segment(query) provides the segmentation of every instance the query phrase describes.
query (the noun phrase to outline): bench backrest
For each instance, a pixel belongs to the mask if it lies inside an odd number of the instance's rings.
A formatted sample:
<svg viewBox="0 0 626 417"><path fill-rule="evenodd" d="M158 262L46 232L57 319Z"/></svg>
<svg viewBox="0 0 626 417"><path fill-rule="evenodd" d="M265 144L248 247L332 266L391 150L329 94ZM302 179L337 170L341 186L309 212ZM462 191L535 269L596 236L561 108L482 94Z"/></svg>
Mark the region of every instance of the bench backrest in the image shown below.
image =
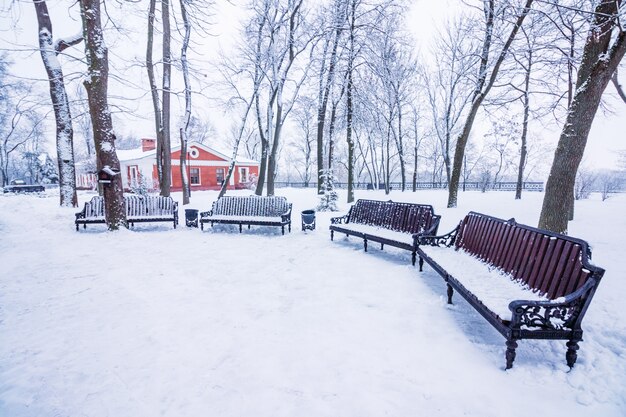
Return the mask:
<svg viewBox="0 0 626 417"><path fill-rule="evenodd" d="M440 216L434 214L433 206L429 205L399 202L360 199L351 207L349 215L348 222L382 227L390 230L414 234L423 232L438 224ZM436 227L431 233L436 234Z"/></svg>
<svg viewBox="0 0 626 417"><path fill-rule="evenodd" d="M166 216L173 215L177 208L177 203L171 197L157 196L124 195L126 210L126 214L128 218L136 218L144 216ZM90 201L85 203L85 218L91 218L104 217L104 198L101 196L94 196Z"/></svg>
<svg viewBox="0 0 626 417"><path fill-rule="evenodd" d="M455 242L455 246L508 274L550 299L555 299L571 293L583 286L590 277L600 280L604 270L589 264L590 250L586 241L516 223L514 219L507 221L471 211L460 224Z"/></svg>
<svg viewBox="0 0 626 417"><path fill-rule="evenodd" d="M251 216L274 217L278 217L290 210L291 206L285 197L273 196L224 196L213 203L213 215Z"/></svg>
<svg viewBox="0 0 626 417"><path fill-rule="evenodd" d="M125 195L126 212L128 217L155 216L164 216L173 215L177 207L177 206L171 197L157 196Z"/></svg>

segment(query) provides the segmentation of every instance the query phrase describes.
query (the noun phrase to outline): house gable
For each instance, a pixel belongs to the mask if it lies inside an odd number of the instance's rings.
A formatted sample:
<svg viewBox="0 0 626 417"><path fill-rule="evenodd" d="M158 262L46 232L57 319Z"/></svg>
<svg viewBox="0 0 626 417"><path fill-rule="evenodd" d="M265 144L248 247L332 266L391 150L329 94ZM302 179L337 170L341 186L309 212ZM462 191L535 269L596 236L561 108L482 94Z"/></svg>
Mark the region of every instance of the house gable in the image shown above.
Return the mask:
<svg viewBox="0 0 626 417"><path fill-rule="evenodd" d="M188 161L216 161L223 162L228 165L229 160L226 156L212 150L200 144L196 143L190 143L187 150L188 156ZM177 146L172 152L172 160L180 160L180 146Z"/></svg>

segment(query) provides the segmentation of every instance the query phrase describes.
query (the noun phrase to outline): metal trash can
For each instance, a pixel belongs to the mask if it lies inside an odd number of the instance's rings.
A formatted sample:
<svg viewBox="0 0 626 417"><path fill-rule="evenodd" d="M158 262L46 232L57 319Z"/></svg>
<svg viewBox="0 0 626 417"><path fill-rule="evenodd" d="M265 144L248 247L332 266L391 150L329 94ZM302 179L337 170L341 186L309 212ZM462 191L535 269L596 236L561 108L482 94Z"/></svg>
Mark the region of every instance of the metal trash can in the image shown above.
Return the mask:
<svg viewBox="0 0 626 417"><path fill-rule="evenodd" d="M185 218L186 226L189 227L198 227L198 218L199 210L195 209L185 209Z"/></svg>
<svg viewBox="0 0 626 417"><path fill-rule="evenodd" d="M315 211L313 210L305 210L301 212L302 224L302 231L309 230L314 230L315 228L316 222Z"/></svg>

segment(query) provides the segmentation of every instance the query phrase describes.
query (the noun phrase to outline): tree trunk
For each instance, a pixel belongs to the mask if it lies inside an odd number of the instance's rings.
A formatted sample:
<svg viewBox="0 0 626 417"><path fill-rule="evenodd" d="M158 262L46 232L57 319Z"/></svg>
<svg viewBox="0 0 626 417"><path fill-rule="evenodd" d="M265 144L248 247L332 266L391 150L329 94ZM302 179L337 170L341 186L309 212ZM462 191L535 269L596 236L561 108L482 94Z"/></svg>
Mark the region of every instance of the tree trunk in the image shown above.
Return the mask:
<svg viewBox="0 0 626 417"><path fill-rule="evenodd" d="M106 223L109 230L116 230L122 227L128 227L125 210L122 181L119 162L115 149L115 136L113 132L112 119L108 104L108 50L104 42L103 34L100 17L101 16L99 0L80 0L80 7L83 26L83 36L85 40L86 59L88 66L88 72L84 82L87 92L90 111L99 166L108 167L117 174L112 177L111 183L103 187Z"/></svg>
<svg viewBox="0 0 626 417"><path fill-rule="evenodd" d="M546 187L539 223L539 228L547 229L558 233L567 233L569 204L574 192L575 178L584 153L589 132L604 91L611 79L613 73L621 61L626 51L626 33L620 32L615 36L613 31L619 28L618 16L623 1L603 0L596 7L593 22L586 41L582 61L579 68L576 89L555 153L554 159Z"/></svg>
<svg viewBox="0 0 626 417"><path fill-rule="evenodd" d="M348 147L348 173L347 196L347 203L351 203L355 201L354 190L354 141L352 137L353 123L353 85L352 70L350 69L348 74L347 89L347 128L346 139Z"/></svg>
<svg viewBox="0 0 626 417"><path fill-rule="evenodd" d="M146 56L146 65L150 87L153 107L155 126L156 141L157 147L156 157L157 177L160 189L163 179L163 165L161 148L163 141L163 135L162 114L159 95L154 71L153 54L154 30L154 25L156 4L156 0L150 0L149 6L148 19L147 47ZM143 174L148 175L152 178L152 172L148 173Z"/></svg>
<svg viewBox="0 0 626 417"><path fill-rule="evenodd" d="M398 111L398 150L400 162L401 178L401 191L404 192L406 188L406 164L404 156L404 151L402 131L402 115L401 106L399 98L397 99Z"/></svg>
<svg viewBox="0 0 626 417"><path fill-rule="evenodd" d="M518 169L518 174L516 188L515 199L521 199L523 184L523 177L527 154L527 137L529 117L530 101L529 89L530 85L530 79L532 67L532 51L529 51L528 67L525 74L524 91L523 101L524 109L521 138L520 153L520 159Z"/></svg>
<svg viewBox="0 0 626 417"><path fill-rule="evenodd" d="M274 187L276 172L277 160L277 154L280 138L282 127L283 115L282 92L282 85L280 85L276 101L277 106L276 113L276 125L274 131L274 136L272 146L268 158L267 192L267 196L273 196L275 193L275 187Z"/></svg>
<svg viewBox="0 0 626 417"><path fill-rule="evenodd" d="M170 20L169 12L170 6L169 0L162 0L163 39L163 90L162 94L163 108L162 106L163 113L162 118L163 128L162 143L158 150L161 154L163 176L160 185L160 195L165 196L169 196L171 187L171 153L170 120L170 112L171 106L170 102L171 78L171 49L170 45L171 41Z"/></svg>
<svg viewBox="0 0 626 417"><path fill-rule="evenodd" d="M190 190L189 178L187 174L187 158L188 132L191 115L191 88L189 80L189 70L187 58L187 50L190 38L191 31L191 27L188 19L185 0L180 0L181 13L184 26L185 32L181 49L181 60L185 90L185 113L183 121L183 126L180 130L181 149L180 150L180 170L182 183L183 205L189 204L190 200Z"/></svg>
<svg viewBox="0 0 626 417"><path fill-rule="evenodd" d="M72 121L68 98L65 87L62 69L57 57L59 51L55 49L51 21L45 1L41 0L33 0L38 22L38 34L40 52L48 77L50 94L54 111L56 126L56 142L59 173L60 205L66 207L78 207L76 188L76 180L73 144L73 132Z"/></svg>

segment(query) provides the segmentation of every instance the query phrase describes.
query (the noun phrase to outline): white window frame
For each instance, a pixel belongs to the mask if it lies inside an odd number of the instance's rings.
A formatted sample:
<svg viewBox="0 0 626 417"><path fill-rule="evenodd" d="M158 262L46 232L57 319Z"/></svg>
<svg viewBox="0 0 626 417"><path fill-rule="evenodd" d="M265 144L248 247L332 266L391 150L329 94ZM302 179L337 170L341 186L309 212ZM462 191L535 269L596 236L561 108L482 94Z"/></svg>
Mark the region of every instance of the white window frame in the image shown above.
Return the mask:
<svg viewBox="0 0 626 417"><path fill-rule="evenodd" d="M247 183L249 180L249 168L247 167L240 167L239 170L239 182L242 183ZM245 172L245 177L244 175Z"/></svg>
<svg viewBox="0 0 626 417"><path fill-rule="evenodd" d="M216 182L218 186L221 186L223 181L225 181L226 177L226 169L222 167L218 167L215 172L216 174ZM222 181L219 181L218 172L221 169L223 174Z"/></svg>
<svg viewBox="0 0 626 417"><path fill-rule="evenodd" d="M138 186L139 185L140 177L140 173L139 169L137 165L130 165L129 168L129 176L130 184L128 184L132 187Z"/></svg>

